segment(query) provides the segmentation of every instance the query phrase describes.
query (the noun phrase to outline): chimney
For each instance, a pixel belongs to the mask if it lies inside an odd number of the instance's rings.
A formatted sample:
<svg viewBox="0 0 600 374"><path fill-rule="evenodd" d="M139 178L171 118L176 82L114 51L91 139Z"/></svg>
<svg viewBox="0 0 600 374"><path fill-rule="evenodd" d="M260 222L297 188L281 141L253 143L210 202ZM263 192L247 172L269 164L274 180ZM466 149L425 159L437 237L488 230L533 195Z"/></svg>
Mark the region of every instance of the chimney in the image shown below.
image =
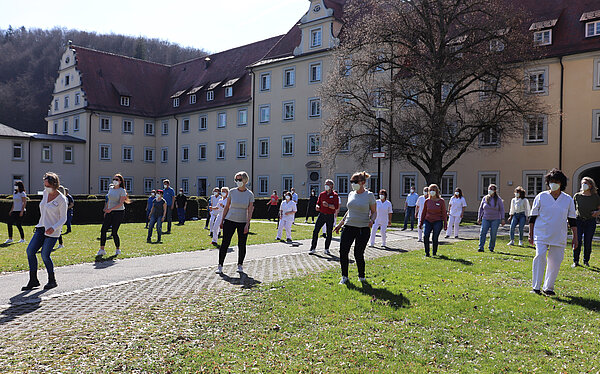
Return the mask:
<svg viewBox="0 0 600 374"><path fill-rule="evenodd" d="M209 65L210 67L211 61L210 57L207 57L204 59L205 63L205 69L208 69Z"/></svg>

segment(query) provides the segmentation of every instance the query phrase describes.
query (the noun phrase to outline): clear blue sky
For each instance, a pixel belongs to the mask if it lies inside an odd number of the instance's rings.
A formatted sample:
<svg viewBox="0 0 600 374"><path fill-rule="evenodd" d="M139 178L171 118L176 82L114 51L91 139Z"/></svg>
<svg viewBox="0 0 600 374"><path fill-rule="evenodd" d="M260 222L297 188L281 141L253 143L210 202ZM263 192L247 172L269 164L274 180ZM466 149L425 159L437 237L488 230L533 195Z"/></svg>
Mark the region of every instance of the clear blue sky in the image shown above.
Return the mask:
<svg viewBox="0 0 600 374"><path fill-rule="evenodd" d="M0 0L0 29L6 29L10 24L15 28L19 27L49 29L56 26L100 33L112 33L163 39L184 46L202 48L211 52L217 52L285 33L299 20L308 9L309 0L208 0L182 1L154 0L64 0L60 1L38 0Z"/></svg>

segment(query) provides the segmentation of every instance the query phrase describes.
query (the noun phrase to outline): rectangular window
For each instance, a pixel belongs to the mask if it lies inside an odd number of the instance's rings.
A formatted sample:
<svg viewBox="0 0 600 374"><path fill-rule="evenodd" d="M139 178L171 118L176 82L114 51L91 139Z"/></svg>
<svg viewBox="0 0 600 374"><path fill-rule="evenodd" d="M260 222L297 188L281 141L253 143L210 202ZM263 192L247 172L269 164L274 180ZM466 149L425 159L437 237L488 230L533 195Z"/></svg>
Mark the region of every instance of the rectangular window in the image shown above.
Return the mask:
<svg viewBox="0 0 600 374"><path fill-rule="evenodd" d="M63 133L68 133L69 129L69 123L68 119L64 119L63 122Z"/></svg>
<svg viewBox="0 0 600 374"><path fill-rule="evenodd" d="M54 102L54 111L58 111L59 109L59 101L57 98Z"/></svg>
<svg viewBox="0 0 600 374"><path fill-rule="evenodd" d="M286 88L295 86L295 68L288 68L284 70L284 87Z"/></svg>
<svg viewBox="0 0 600 374"><path fill-rule="evenodd" d="M23 143L13 143L13 155L12 159L15 160L23 160Z"/></svg>
<svg viewBox="0 0 600 374"><path fill-rule="evenodd" d="M120 98L120 102L121 106L129 107L130 105L130 97L126 96L121 96Z"/></svg>
<svg viewBox="0 0 600 374"><path fill-rule="evenodd" d="M77 93L75 95L75 105L80 105L80 95L81 94Z"/></svg>
<svg viewBox="0 0 600 374"><path fill-rule="evenodd" d="M283 136L282 139L282 155L285 156L289 156L293 155L294 151L294 139L293 135L289 135L287 136Z"/></svg>
<svg viewBox="0 0 600 374"><path fill-rule="evenodd" d="M261 105L259 108L259 122L262 123L266 123L270 122L270 105Z"/></svg>
<svg viewBox="0 0 600 374"><path fill-rule="evenodd" d="M225 185L225 178L223 177L217 177L216 180L216 186L220 189L224 187Z"/></svg>
<svg viewBox="0 0 600 374"><path fill-rule="evenodd" d="M245 107L244 109L239 109L238 112L238 123L237 121L238 126L243 126L247 125L248 121L248 111Z"/></svg>
<svg viewBox="0 0 600 374"><path fill-rule="evenodd" d="M109 144L100 144L99 147L99 159L102 160L106 161L111 160L111 145Z"/></svg>
<svg viewBox="0 0 600 374"><path fill-rule="evenodd" d="M207 159L207 146L204 144L199 144L198 147L198 160L203 161Z"/></svg>
<svg viewBox="0 0 600 374"><path fill-rule="evenodd" d="M70 82L70 75L66 75L64 79L65 84L63 85L68 86L69 86Z"/></svg>
<svg viewBox="0 0 600 374"><path fill-rule="evenodd" d="M146 122L145 125L145 135L152 136L154 136L154 123Z"/></svg>
<svg viewBox="0 0 600 374"><path fill-rule="evenodd" d="M315 29L311 30L311 32L310 47L313 48L321 46L322 42L322 30L320 27L319 29Z"/></svg>
<svg viewBox="0 0 600 374"><path fill-rule="evenodd" d="M414 173L401 173L400 177L401 183L401 196L407 196L410 192L410 188L413 187L417 190L417 175Z"/></svg>
<svg viewBox="0 0 600 374"><path fill-rule="evenodd" d="M537 70L528 72L528 92L533 94L546 93L546 70Z"/></svg>
<svg viewBox="0 0 600 374"><path fill-rule="evenodd" d="M269 91L271 87L271 74L269 73L262 73L260 76L260 83L259 88L260 86L260 91Z"/></svg>
<svg viewBox="0 0 600 374"><path fill-rule="evenodd" d="M270 145L269 138L260 138L262 139L258 139L258 157L260 157L264 158L269 157L269 147Z"/></svg>
<svg viewBox="0 0 600 374"><path fill-rule="evenodd" d="M161 135L168 135L169 131L169 123L167 122L163 122L162 125Z"/></svg>
<svg viewBox="0 0 600 374"><path fill-rule="evenodd" d="M107 192L108 192L110 183L110 178L106 177L100 177L99 180L99 191L104 193Z"/></svg>
<svg viewBox="0 0 600 374"><path fill-rule="evenodd" d="M153 163L155 159L154 154L155 154L155 150L156 149L147 147L145 148L144 149L144 162L146 162Z"/></svg>
<svg viewBox="0 0 600 374"><path fill-rule="evenodd" d="M53 124L53 132L54 134L58 134L58 122L55 121Z"/></svg>
<svg viewBox="0 0 600 374"><path fill-rule="evenodd" d="M206 130L207 128L207 116L205 115L203 115L199 117L199 131Z"/></svg>
<svg viewBox="0 0 600 374"><path fill-rule="evenodd" d="M154 182L153 178L144 178L144 193L149 194L154 188Z"/></svg>
<svg viewBox="0 0 600 374"><path fill-rule="evenodd" d="M206 100L209 101L213 101L214 99L214 91L210 90L211 91L207 91L207 96Z"/></svg>
<svg viewBox="0 0 600 374"><path fill-rule="evenodd" d="M179 99L180 98L174 98L173 101L173 107L179 107L180 102Z"/></svg>
<svg viewBox="0 0 600 374"><path fill-rule="evenodd" d="M131 120L123 120L122 128L122 132L125 133L133 134L133 121Z"/></svg>
<svg viewBox="0 0 600 374"><path fill-rule="evenodd" d="M498 133L495 129L487 129L481 134L480 139L480 146L484 147L489 146L498 146L499 142L499 138Z"/></svg>
<svg viewBox="0 0 600 374"><path fill-rule="evenodd" d="M543 186L544 174L525 174L526 188L526 192L528 197L534 197L538 194L543 191Z"/></svg>
<svg viewBox="0 0 600 374"><path fill-rule="evenodd" d="M217 160L223 160L225 159L226 151L226 143L224 142L217 142L216 145L216 156Z"/></svg>
<svg viewBox="0 0 600 374"><path fill-rule="evenodd" d="M226 97L232 97L233 95L233 87L229 86L230 87L225 87L225 92L224 90L225 96Z"/></svg>
<svg viewBox="0 0 600 374"><path fill-rule="evenodd" d="M100 120L100 131L110 132L111 130L111 119L108 117L101 117Z"/></svg>
<svg viewBox="0 0 600 374"><path fill-rule="evenodd" d="M69 96L65 96L64 99L64 106L65 110L67 108L69 108Z"/></svg>
<svg viewBox="0 0 600 374"><path fill-rule="evenodd" d="M133 178L131 177L124 177L124 189L129 192L131 192L133 189Z"/></svg>
<svg viewBox="0 0 600 374"><path fill-rule="evenodd" d="M322 116L321 115L321 100L318 98L312 98L314 99L309 99L309 117L313 118Z"/></svg>
<svg viewBox="0 0 600 374"><path fill-rule="evenodd" d="M338 192L338 194L343 195L347 195L349 192L349 176L345 175L337 175L336 178L336 184Z"/></svg>
<svg viewBox="0 0 600 374"><path fill-rule="evenodd" d="M548 45L552 44L552 30L549 29L547 30L538 31L534 32L534 44L540 46Z"/></svg>
<svg viewBox="0 0 600 374"><path fill-rule="evenodd" d="M320 63L314 63L309 65L309 82L311 83L320 82L322 79L322 64Z"/></svg>
<svg viewBox="0 0 600 374"><path fill-rule="evenodd" d="M490 172L491 173L485 172L484 173L480 173L480 179L479 177L480 185L480 189L479 187L480 193L480 198L486 195L487 195L488 188L490 184L493 184L498 185L498 173Z"/></svg>
<svg viewBox="0 0 600 374"><path fill-rule="evenodd" d="M368 186L371 192L372 192L377 196L380 189L379 184L379 179L377 175L373 175L369 178L368 185Z"/></svg>
<svg viewBox="0 0 600 374"><path fill-rule="evenodd" d="M122 151L122 161L125 162L133 162L133 146L123 146Z"/></svg>
<svg viewBox="0 0 600 374"><path fill-rule="evenodd" d="M161 150L161 163L167 163L168 161L168 147L162 147Z"/></svg>
<svg viewBox="0 0 600 374"><path fill-rule="evenodd" d="M181 181L181 187L183 190L184 194L189 194L189 179L187 178L182 178Z"/></svg>
<svg viewBox="0 0 600 374"><path fill-rule="evenodd" d="M237 158L244 159L247 157L247 141L245 140L238 140L237 143Z"/></svg>
<svg viewBox="0 0 600 374"><path fill-rule="evenodd" d="M543 143L547 140L545 138L547 117L542 115L538 116L533 116L528 118L526 122L526 143Z"/></svg>
<svg viewBox="0 0 600 374"><path fill-rule="evenodd" d="M187 117L186 119L183 119L182 124L182 133L186 133L190 131L190 121Z"/></svg>
<svg viewBox="0 0 600 374"><path fill-rule="evenodd" d="M455 182L456 178L456 174L445 174L444 176L443 174L441 181L441 185L440 187L442 196L449 196L453 195L456 183Z"/></svg>
<svg viewBox="0 0 600 374"><path fill-rule="evenodd" d="M75 116L73 122L73 131L75 132L79 131L80 127L79 126L79 120L80 120L78 116Z"/></svg>
<svg viewBox="0 0 600 374"><path fill-rule="evenodd" d="M595 142L600 141L600 110L593 110L593 139L591 139Z"/></svg>
<svg viewBox="0 0 600 374"><path fill-rule="evenodd" d="M264 196L268 196L269 194L269 177L267 176L260 176L259 175L258 180L259 192L258 190L259 195Z"/></svg>
<svg viewBox="0 0 600 374"><path fill-rule="evenodd" d="M227 114L224 112L220 112L222 113L218 113L217 118L217 126L218 128L222 128L226 127L227 123Z"/></svg>
<svg viewBox="0 0 600 374"><path fill-rule="evenodd" d="M197 98L196 94L191 94L193 95L190 95L189 99L189 103L191 104L195 104L197 100Z"/></svg>
<svg viewBox="0 0 600 374"><path fill-rule="evenodd" d="M184 162L189 162L189 146L187 145L181 147L181 161Z"/></svg>
<svg viewBox="0 0 600 374"><path fill-rule="evenodd" d="M291 102L284 102L283 105L283 120L285 121L289 121L294 120L295 112L295 105L293 101L289 101Z"/></svg>
<svg viewBox="0 0 600 374"><path fill-rule="evenodd" d="M291 191L291 188L294 187L293 180L293 175L283 175L282 178L282 191Z"/></svg>
<svg viewBox="0 0 600 374"><path fill-rule="evenodd" d="M590 22L586 23L586 37L592 37L600 35L600 21L592 21L594 22Z"/></svg>
<svg viewBox="0 0 600 374"><path fill-rule="evenodd" d="M318 134L308 134L308 154L319 154L320 152L320 135Z"/></svg>

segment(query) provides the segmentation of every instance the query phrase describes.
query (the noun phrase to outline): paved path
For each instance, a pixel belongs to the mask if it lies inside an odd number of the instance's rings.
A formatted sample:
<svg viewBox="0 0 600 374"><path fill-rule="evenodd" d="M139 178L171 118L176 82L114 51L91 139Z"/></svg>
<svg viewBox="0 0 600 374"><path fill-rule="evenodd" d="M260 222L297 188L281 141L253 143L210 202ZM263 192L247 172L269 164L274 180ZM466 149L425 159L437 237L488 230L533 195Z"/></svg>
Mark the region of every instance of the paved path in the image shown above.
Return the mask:
<svg viewBox="0 0 600 374"><path fill-rule="evenodd" d="M249 288L259 284L321 271L339 266L339 241L332 241L332 256L325 256L321 249L315 256L307 253L310 246L310 240L301 240L293 244L275 243L249 246L244 266L245 274L239 275L235 270L237 255L236 250L230 250L222 276L215 274L218 253L215 249L66 266L55 269L60 287L47 291L41 289L25 292L19 290L26 283L28 276L25 271L0 276L0 324L3 330L23 331L58 319L79 318L118 311L130 307L156 304L170 297L180 297L196 290L217 289L225 287ZM368 248L364 257L370 259L422 248L422 243L416 242L416 231L389 230L388 235L388 248ZM479 226L465 226L461 233L461 237L473 237L478 234ZM45 273L40 271L40 282L45 283ZM323 247L323 238L318 244Z"/></svg>

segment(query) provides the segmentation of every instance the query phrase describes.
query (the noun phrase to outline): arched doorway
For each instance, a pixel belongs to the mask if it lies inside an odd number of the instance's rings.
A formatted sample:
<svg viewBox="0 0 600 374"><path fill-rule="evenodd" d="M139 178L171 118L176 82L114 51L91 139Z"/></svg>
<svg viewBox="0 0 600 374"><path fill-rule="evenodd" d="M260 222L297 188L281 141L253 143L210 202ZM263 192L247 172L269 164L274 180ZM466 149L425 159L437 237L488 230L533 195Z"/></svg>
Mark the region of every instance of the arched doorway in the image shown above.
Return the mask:
<svg viewBox="0 0 600 374"><path fill-rule="evenodd" d="M579 191L580 187L580 182L583 177L590 177L595 181L596 185L600 187L600 162L595 162L590 164L585 165L576 170L573 176L572 184L573 194Z"/></svg>

